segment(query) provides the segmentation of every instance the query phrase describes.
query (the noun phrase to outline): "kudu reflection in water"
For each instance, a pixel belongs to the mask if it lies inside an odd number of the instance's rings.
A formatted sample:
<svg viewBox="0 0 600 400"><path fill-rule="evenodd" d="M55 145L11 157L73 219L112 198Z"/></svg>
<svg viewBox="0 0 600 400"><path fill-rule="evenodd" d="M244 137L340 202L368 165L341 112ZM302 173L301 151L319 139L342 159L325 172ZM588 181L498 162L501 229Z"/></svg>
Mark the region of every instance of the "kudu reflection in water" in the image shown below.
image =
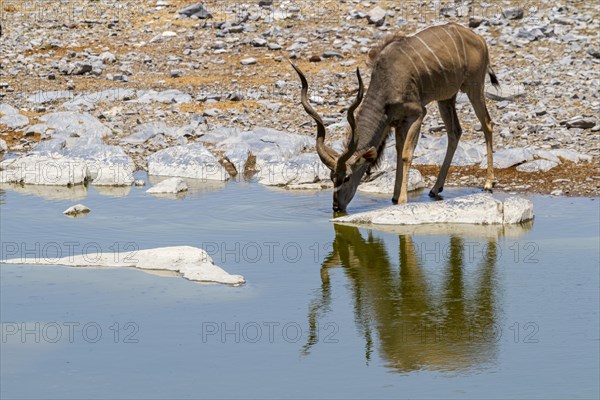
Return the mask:
<svg viewBox="0 0 600 400"><path fill-rule="evenodd" d="M322 284L320 294L309 307L310 336L302 351L306 355L317 342L317 322L331 306L331 288L329 270L333 267L342 266L353 290L355 320L359 330L365 339L365 353L367 364L371 359L374 331L379 340L381 357L385 360L386 366L397 372L404 372L423 369L442 370L457 370L473 367L493 360L499 333L495 324L496 318L495 292L496 239L489 239L483 251L473 258L478 264L476 282L472 290L467 289L465 279L465 254L468 250L462 237L457 235L450 236L448 255L444 259L443 284L434 286L425 274L423 258L410 235L399 235L399 271L391 262L384 241L370 232L365 240L357 227L335 225L335 238L332 251L324 261L321 268Z"/></svg>

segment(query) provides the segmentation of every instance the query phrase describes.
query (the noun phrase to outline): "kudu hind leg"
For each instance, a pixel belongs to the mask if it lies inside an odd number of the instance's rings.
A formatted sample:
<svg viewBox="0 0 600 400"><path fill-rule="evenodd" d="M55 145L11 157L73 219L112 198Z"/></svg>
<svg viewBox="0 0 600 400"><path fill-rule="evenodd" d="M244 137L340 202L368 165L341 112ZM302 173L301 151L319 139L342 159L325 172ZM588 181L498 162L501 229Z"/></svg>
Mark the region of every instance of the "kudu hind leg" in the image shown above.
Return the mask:
<svg viewBox="0 0 600 400"><path fill-rule="evenodd" d="M436 197L443 191L443 187L447 176L450 165L458 145L462 132L455 106L456 95L453 98L438 102L438 107L447 132L448 140L446 154L437 179L436 183L429 193L430 197Z"/></svg>
<svg viewBox="0 0 600 400"><path fill-rule="evenodd" d="M467 92L469 99L472 104L477 117L481 123L485 138L487 153L487 175L484 190L492 192L495 179L494 177L493 162L493 138L492 133L493 125L485 101L483 86L480 89Z"/></svg>

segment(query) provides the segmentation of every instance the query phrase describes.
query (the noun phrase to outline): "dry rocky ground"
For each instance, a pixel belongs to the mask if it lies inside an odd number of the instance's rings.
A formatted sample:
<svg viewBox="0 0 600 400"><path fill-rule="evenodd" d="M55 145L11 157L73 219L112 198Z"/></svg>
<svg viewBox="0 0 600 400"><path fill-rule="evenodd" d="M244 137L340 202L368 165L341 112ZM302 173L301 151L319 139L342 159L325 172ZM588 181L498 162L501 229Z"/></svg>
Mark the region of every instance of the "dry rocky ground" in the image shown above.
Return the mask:
<svg viewBox="0 0 600 400"><path fill-rule="evenodd" d="M594 196L600 195L599 90L600 45L597 40L599 10L595 2L581 1L549 2L405 1L212 0L194 8L194 0L82 0L51 2L31 0L6 0L1 2L0 73L0 102L18 109L18 115L0 110L0 136L11 152L25 152L52 135L28 130L42 115L67 110L90 113L111 129L112 135L104 140L109 144L121 145L140 169L145 169L148 154L182 142L165 135L140 143L123 143L142 123L162 122L169 126L184 126L193 120L201 122L204 131L221 125L246 130L262 127L314 136L314 126L299 105L299 81L286 59L293 59L305 72L311 85L312 100L324 118L333 140L341 138L346 109L356 92L355 68L360 67L366 82L371 78L366 63L368 50L385 34L398 31L410 34L429 25L452 21L467 25L486 38L502 91L488 87L488 107L495 123L495 149L524 148L539 150L569 149L584 155L586 160L575 162L564 160L548 171L522 172L515 166L497 170L498 187L504 190ZM483 136L470 104L459 98L457 106L464 132L462 141L483 144ZM446 185L482 185L485 171L477 165L452 167ZM436 106L431 104L422 132L424 136L432 138L445 136ZM439 167L430 165L417 165L430 187ZM138 101L149 89L160 93L146 102ZM194 142L195 135L187 135L184 142Z"/></svg>

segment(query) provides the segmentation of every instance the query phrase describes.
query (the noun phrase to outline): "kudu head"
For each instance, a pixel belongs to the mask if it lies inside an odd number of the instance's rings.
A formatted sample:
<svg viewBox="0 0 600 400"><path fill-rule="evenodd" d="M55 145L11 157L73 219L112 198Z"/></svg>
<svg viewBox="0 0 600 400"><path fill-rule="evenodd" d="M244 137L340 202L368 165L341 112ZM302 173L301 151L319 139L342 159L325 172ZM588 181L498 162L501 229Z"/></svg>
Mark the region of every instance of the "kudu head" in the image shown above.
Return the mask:
<svg viewBox="0 0 600 400"><path fill-rule="evenodd" d="M371 163L376 159L377 153L375 148L371 148L366 151L357 153L358 137L354 112L363 100L364 88L359 69L356 70L359 86L357 97L347 110L347 117L350 132L347 147L341 155L325 144L326 129L320 116L309 103L308 96L308 83L302 71L292 63L293 67L302 81L301 102L305 110L313 119L317 125L316 150L321 160L331 171L331 179L334 185L333 202L333 211L344 211L355 194L362 177Z"/></svg>

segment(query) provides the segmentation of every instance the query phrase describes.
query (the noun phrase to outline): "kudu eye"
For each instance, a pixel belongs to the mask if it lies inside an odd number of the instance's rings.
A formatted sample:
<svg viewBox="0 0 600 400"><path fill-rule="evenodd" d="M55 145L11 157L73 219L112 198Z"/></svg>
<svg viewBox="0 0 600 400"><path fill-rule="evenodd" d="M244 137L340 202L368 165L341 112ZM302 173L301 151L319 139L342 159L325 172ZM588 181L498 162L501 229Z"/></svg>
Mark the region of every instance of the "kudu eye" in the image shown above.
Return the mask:
<svg viewBox="0 0 600 400"><path fill-rule="evenodd" d="M343 183L345 183L349 181L351 177L352 176L348 175L343 179Z"/></svg>

